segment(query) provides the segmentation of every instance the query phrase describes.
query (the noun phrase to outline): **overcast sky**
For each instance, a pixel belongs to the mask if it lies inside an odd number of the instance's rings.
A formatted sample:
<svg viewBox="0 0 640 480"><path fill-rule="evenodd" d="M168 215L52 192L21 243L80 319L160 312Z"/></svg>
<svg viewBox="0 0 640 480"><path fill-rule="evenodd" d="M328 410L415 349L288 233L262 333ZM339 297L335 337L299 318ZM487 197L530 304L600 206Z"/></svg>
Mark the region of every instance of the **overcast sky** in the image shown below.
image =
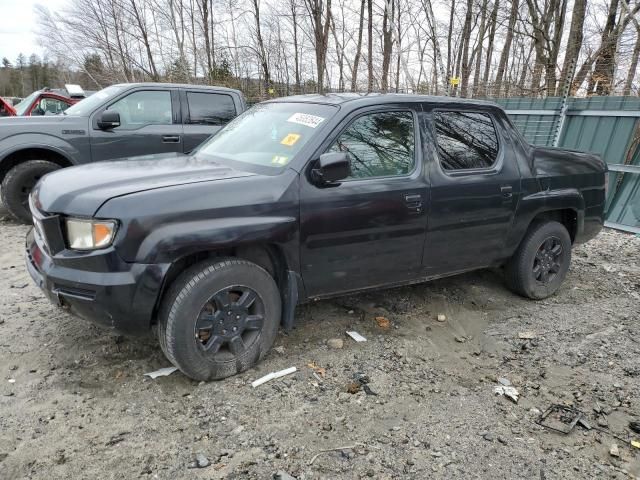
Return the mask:
<svg viewBox="0 0 640 480"><path fill-rule="evenodd" d="M36 27L35 18L36 18L33 7L37 4L43 5L53 11L57 11L69 1L67 0L0 0L0 58L7 57L13 64L19 53L24 53L27 57L34 52L40 56L43 54L43 49L37 42L35 31Z"/></svg>

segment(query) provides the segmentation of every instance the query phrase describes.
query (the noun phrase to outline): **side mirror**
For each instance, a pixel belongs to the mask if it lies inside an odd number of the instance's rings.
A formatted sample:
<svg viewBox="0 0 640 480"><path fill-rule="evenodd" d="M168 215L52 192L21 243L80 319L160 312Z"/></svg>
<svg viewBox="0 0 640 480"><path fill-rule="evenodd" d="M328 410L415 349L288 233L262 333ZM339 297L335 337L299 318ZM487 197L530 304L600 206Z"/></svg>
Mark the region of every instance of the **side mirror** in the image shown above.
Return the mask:
<svg viewBox="0 0 640 480"><path fill-rule="evenodd" d="M111 110L107 110L102 113L98 119L97 124L98 128L105 130L109 130L120 126L120 114L116 111Z"/></svg>
<svg viewBox="0 0 640 480"><path fill-rule="evenodd" d="M312 178L317 184L324 185L331 185L350 176L351 172L350 161L347 152L333 152L322 154L319 159L317 167L312 170Z"/></svg>

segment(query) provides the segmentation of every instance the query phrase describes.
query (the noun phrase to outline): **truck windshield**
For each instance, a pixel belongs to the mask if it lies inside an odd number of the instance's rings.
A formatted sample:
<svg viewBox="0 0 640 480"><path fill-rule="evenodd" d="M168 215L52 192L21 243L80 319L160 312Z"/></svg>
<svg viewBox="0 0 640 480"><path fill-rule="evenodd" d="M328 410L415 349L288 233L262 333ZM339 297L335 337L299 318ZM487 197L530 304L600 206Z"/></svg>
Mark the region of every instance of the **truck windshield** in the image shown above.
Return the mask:
<svg viewBox="0 0 640 480"><path fill-rule="evenodd" d="M105 102L121 93L126 87L126 85L115 85L105 88L86 98L68 108L63 114L74 116L86 116Z"/></svg>
<svg viewBox="0 0 640 480"><path fill-rule="evenodd" d="M286 166L304 146L328 121L338 111L336 106L300 103L264 103L255 106L231 122L217 134L199 148L198 153L236 161L277 168Z"/></svg>
<svg viewBox="0 0 640 480"><path fill-rule="evenodd" d="M36 91L31 94L18 103L14 107L18 116L22 116L26 114L28 109L33 103L38 96L40 95L40 91Z"/></svg>

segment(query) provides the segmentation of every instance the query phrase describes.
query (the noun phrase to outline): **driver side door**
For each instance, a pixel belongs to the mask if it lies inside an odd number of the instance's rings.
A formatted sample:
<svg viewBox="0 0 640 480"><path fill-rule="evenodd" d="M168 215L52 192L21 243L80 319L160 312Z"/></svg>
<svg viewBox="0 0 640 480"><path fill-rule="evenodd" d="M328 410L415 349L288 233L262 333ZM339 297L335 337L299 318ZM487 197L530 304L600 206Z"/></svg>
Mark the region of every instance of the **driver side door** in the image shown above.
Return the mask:
<svg viewBox="0 0 640 480"><path fill-rule="evenodd" d="M301 179L300 202L300 232L302 276L308 295L312 297L410 281L420 276L427 221L428 186L422 160L421 131L417 113L419 105L403 104L375 107L356 112L347 117L339 132L328 139L321 152L345 151L351 160L352 175L336 186L324 187L312 181L308 168Z"/></svg>
<svg viewBox="0 0 640 480"><path fill-rule="evenodd" d="M179 98L176 90L164 89L162 90L137 90L124 95L96 114L92 120L91 135L91 142L92 160L96 161L143 155L173 152L182 152L183 146L182 126L178 117L179 107ZM98 118L104 110L117 111L120 116L120 126L112 129L102 130L97 125Z"/></svg>

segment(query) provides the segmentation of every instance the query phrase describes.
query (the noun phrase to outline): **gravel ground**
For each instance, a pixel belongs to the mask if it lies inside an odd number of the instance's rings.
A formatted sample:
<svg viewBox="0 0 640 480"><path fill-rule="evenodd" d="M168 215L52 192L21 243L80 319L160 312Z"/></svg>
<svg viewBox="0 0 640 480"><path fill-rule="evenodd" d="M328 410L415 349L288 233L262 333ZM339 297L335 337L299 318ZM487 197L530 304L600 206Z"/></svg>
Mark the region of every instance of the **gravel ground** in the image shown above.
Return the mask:
<svg viewBox="0 0 640 480"><path fill-rule="evenodd" d="M153 338L138 340L112 336L51 306L24 272L22 252L26 228L7 221L0 223L0 422L0 479L137 478L280 478L287 479L418 478L563 478L640 478L640 451L624 442L634 438L627 423L640 419L640 238L610 231L574 251L573 267L563 288L555 297L539 303L522 299L505 290L498 271L484 271L415 286L315 303L297 309L298 326L289 336L282 333L264 363L245 373L222 382L196 383L178 372L152 381L142 374L168 365ZM574 406L585 412L588 423L602 431L578 426L567 436L544 429L535 423L539 413L555 402ZM295 366L299 372L252 389L249 383L269 372ZM499 379L507 379L521 393L518 404L493 393ZM368 339L358 344L344 334L354 329ZM609 454L613 443L618 444L618 457Z"/></svg>

